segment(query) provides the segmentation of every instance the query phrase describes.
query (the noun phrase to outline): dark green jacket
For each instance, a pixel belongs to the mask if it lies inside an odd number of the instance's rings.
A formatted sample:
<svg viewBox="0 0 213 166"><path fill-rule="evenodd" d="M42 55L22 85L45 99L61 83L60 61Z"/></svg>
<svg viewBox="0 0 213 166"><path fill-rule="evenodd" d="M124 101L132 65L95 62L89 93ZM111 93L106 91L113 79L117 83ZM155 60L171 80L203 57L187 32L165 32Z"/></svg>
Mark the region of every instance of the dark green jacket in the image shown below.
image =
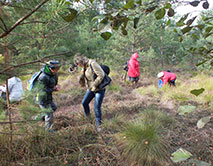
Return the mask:
<svg viewBox="0 0 213 166"><path fill-rule="evenodd" d="M46 64L41 70L42 72L38 79L39 86L42 88L39 90L39 94L38 99L39 104L44 106L49 104L51 103L53 98L52 99L52 94L56 85L57 85L58 81L58 76L57 74L53 75L48 66Z"/></svg>

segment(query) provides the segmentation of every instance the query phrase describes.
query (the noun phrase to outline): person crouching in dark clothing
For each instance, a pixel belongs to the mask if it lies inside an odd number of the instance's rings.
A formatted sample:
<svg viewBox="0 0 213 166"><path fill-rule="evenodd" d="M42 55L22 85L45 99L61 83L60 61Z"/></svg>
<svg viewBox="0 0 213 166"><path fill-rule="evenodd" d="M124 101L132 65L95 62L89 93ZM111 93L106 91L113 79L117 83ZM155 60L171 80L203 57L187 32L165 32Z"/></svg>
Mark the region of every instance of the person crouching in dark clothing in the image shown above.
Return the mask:
<svg viewBox="0 0 213 166"><path fill-rule="evenodd" d="M52 93L59 90L58 79L58 74L57 74L60 68L60 64L59 61L51 60L53 61L49 61L41 70L42 72L38 79L38 82L40 86L41 84L41 88L39 91L38 95L36 99L41 109L45 109L47 112L47 113L44 119L45 119L45 129L48 131L54 131L50 129L53 123L53 113L57 108L57 106L53 100Z"/></svg>

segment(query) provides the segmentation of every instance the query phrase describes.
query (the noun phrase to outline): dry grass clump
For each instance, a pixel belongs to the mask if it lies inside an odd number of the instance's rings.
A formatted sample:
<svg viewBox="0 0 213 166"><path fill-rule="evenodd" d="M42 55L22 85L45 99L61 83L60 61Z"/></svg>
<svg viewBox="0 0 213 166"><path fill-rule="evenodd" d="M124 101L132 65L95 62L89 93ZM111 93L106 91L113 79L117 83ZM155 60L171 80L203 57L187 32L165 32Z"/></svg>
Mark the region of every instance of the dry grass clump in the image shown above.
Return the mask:
<svg viewBox="0 0 213 166"><path fill-rule="evenodd" d="M20 136L13 136L13 140L11 143L8 135L0 135L0 151L1 157L0 162L6 165L10 163L16 163L17 165L22 164L31 165L37 165L47 163L56 163L53 165L60 165L65 162L68 164L74 164L78 165L77 163L81 161L82 163L87 162L85 157L89 157L93 159L94 156L90 155L97 155L94 150L95 149L90 149L88 145L92 146L97 147L101 149L101 147L97 146L97 142L98 136L94 129L89 125L85 125L80 127L72 128L68 128L60 130L60 132L54 134L46 132L43 128L37 127L32 128L28 129L25 133ZM87 145L87 147L84 146Z"/></svg>
<svg viewBox="0 0 213 166"><path fill-rule="evenodd" d="M156 98L160 97L160 92L156 86L154 85L150 85L146 87L141 87L136 89L135 92L136 92L142 95L147 95L152 97L156 97Z"/></svg>
<svg viewBox="0 0 213 166"><path fill-rule="evenodd" d="M121 159L126 161L130 166L133 162L136 165L146 166L159 165L165 165L165 163L169 161L169 157L168 153L165 139L164 139L162 134L163 134L160 122L161 121L158 115L152 112L144 112L144 118L139 119L127 122L122 128L121 132L116 135L116 139L118 143L119 147L121 151Z"/></svg>

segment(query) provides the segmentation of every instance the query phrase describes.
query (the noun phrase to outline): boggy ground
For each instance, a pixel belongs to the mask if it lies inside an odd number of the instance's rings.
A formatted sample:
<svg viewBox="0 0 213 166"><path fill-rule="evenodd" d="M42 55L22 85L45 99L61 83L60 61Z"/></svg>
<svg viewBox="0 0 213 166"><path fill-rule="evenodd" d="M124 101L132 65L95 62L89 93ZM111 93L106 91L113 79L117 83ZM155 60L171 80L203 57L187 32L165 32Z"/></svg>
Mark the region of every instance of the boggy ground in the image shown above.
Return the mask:
<svg viewBox="0 0 213 166"><path fill-rule="evenodd" d="M182 148L188 151L193 155L190 160L183 162L175 163L168 161L167 165L181 166L195 165L191 159L195 159L204 161L210 164L213 164L213 114L209 107L205 108L204 106L192 101L185 102L184 104L195 105L197 110L184 116L178 114L179 103L174 100L170 100L162 101L160 97L155 97L151 95L142 95L137 92L137 88L146 87L153 83L145 79L144 80L140 80L137 86L133 88L129 84L119 80L113 83L121 86L121 89L114 91L109 88L106 93L102 108L104 122L109 121L116 116L123 115L131 120L141 111L149 109L156 109L168 115L171 119L172 123L168 123L165 127L166 131L165 140L167 141L169 153L171 154L178 149ZM69 97L65 96L64 100L59 102L59 110L55 114L55 120L54 129L59 130L70 127L73 128L89 124L84 118L83 110L81 107L81 100L86 90L81 88L81 92L74 96L70 95ZM105 144L110 144L112 140L110 135L114 134L118 130L108 127L103 127L103 131L99 135L102 141L104 140ZM126 165L120 159L119 149L115 149L118 154L114 154L115 150L111 150L113 162L107 162L104 164ZM211 116L210 122L206 124L204 128L198 129L196 125L198 120L207 116ZM102 161L89 162L87 163L98 165L104 161L99 158L104 158L103 156L107 151L98 150L95 158ZM67 82L69 82L69 87L76 86L76 83L72 83L65 79L63 83L65 90L67 86ZM94 115L93 109L93 101L90 105L92 114ZM94 118L91 127L95 128ZM88 162L82 161L82 166ZM61 98L59 93L58 97Z"/></svg>
<svg viewBox="0 0 213 166"><path fill-rule="evenodd" d="M81 105L81 101L87 89L79 87L77 80L77 75L73 76L66 76L62 78L65 80L60 80L61 90L54 95L55 100L58 105L58 109L54 114L54 123L53 127L57 132L49 137L43 136L40 132L36 133L35 130L31 130L33 126L27 127L27 132L22 136L18 136L13 145L14 152L8 156L6 155L7 147L0 144L0 153L2 154L1 165L47 165L56 166L60 165L81 166L101 165L114 166L144 165L136 163L127 163L122 157L122 152L114 137L120 130L122 123L133 120L140 116L140 113L149 110L156 110L168 115L169 118L165 120L163 137L167 144L169 154L171 154L180 148L187 150L193 155L189 160L183 162L173 163L170 159L163 165L168 166L196 166L192 159L201 160L213 165L213 115L211 107L189 100L181 104L187 105L188 104L196 106L196 111L190 113L184 116L179 114L178 109L181 103L174 99L162 100L161 95L157 96L150 93L143 95L137 91L139 88L146 89L154 84L150 79L142 78L136 87L131 87L128 83L116 78L112 77L113 81L111 86L106 88L107 90L102 107L103 119L103 129L100 134L96 132L93 107L94 101L90 103L92 116L92 120L86 120ZM196 125L198 120L209 115L212 120L199 130ZM34 126L43 126L43 122L38 122ZM20 127L15 125L14 130Z"/></svg>

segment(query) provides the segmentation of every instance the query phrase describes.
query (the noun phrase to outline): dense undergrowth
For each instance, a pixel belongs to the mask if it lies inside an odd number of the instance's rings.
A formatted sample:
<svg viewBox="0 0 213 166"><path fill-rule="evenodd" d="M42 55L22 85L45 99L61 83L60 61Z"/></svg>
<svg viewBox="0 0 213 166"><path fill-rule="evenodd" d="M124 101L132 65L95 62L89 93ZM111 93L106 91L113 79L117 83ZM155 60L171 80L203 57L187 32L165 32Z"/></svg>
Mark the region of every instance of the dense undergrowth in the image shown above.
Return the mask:
<svg viewBox="0 0 213 166"><path fill-rule="evenodd" d="M151 79L142 78L134 89L127 82L123 82L118 74L112 73L112 85L108 87L102 108L103 116L103 129L101 133L97 133L95 126L95 122L94 113L91 121L84 118L83 111L80 104L86 90L79 86L77 80L77 74L69 75L63 74L59 81L61 85L61 91L55 94L54 98L58 105L58 109L55 113L54 128L57 132L54 134L45 132L43 127L44 125L42 121L37 121L13 124L13 131L9 134L10 129L8 124L0 125L1 133L8 133L8 134L0 134L0 161L1 165L12 165L16 166L21 165L48 165L55 166L62 165L83 166L88 165L131 166L135 165L148 166L158 166L162 165L169 166L181 166L195 165L200 161L213 165L213 141L212 137L213 133L212 129L213 87L212 88L213 78L203 74L200 74L187 79L183 76L178 76L177 87L173 88L167 87L160 89L157 86ZM12 116L13 120L29 119L32 114L26 114L27 110L35 108L24 101L10 110L13 112ZM171 154L180 148L184 148L192 154L191 158L185 161L176 163L171 160ZM198 129L196 125L198 120L204 117L210 117L211 120L202 128ZM189 92L192 90L204 87L205 91L197 97ZM180 114L180 108L188 108L188 106L194 106L193 112ZM93 102L90 107L93 108Z"/></svg>

